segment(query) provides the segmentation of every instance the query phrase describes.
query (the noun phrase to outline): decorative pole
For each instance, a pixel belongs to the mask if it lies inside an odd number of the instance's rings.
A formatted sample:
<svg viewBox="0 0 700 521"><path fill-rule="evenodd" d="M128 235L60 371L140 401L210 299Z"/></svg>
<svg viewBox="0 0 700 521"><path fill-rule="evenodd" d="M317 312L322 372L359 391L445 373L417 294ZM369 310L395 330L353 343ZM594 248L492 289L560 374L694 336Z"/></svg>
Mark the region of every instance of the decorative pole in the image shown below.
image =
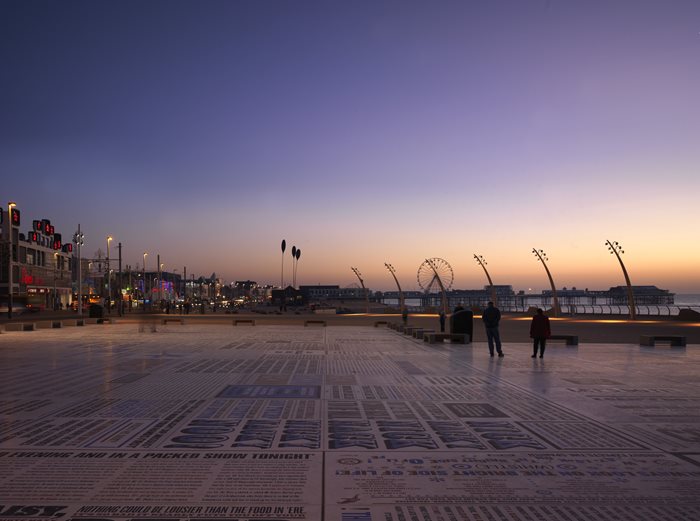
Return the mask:
<svg viewBox="0 0 700 521"><path fill-rule="evenodd" d="M293 259L293 264L292 269L293 267L293 280L292 285L295 289L296 285L296 272L295 265L296 253L297 249L296 246L292 246L291 254Z"/></svg>
<svg viewBox="0 0 700 521"><path fill-rule="evenodd" d="M552 291L553 299L553 311L555 317L559 316L560 310L559 303L554 282L550 272L545 261L548 260L546 254L542 249L538 250L533 247L532 251L535 256L542 264L544 268L549 279Z"/></svg>
<svg viewBox="0 0 700 521"><path fill-rule="evenodd" d="M281 282L280 286L283 290L284 288L284 253L286 249L286 241L283 239L281 243L282 258L281 275Z"/></svg>
<svg viewBox="0 0 700 521"><path fill-rule="evenodd" d="M107 312L110 313L111 311L111 287L110 254L110 242L114 239L110 236L107 236L106 240L107 248L106 264L107 284Z"/></svg>
<svg viewBox="0 0 700 521"><path fill-rule="evenodd" d="M297 248L295 258L296 256L296 263L294 276L295 284L295 289L296 287L296 277L298 269L298 262L301 255L301 251L300 248Z"/></svg>
<svg viewBox="0 0 700 521"><path fill-rule="evenodd" d="M443 311L446 316L449 310L448 305L446 291L440 278L438 273L437 268L431 259L426 259L426 261L433 271L435 280L437 280L441 290L442 296Z"/></svg>
<svg viewBox="0 0 700 521"><path fill-rule="evenodd" d="M480 255L474 254L473 256L477 263L481 266L485 273L489 284L491 295L491 300L497 307L497 295L491 278L486 268L487 261Z"/></svg>
<svg viewBox="0 0 700 521"><path fill-rule="evenodd" d="M84 235L80 229L80 225L79 223L78 228L73 237L73 241L76 245L78 261L78 286L77 290L78 302L78 316L82 319L82 270L81 247L84 243Z"/></svg>
<svg viewBox="0 0 700 521"><path fill-rule="evenodd" d="M405 301L403 292L401 288L398 280L395 273L395 269L390 263L385 263L385 267L389 270L393 277L397 286L399 293L399 299L400 309L402 316L405 309Z"/></svg>
<svg viewBox="0 0 700 521"><path fill-rule="evenodd" d="M17 204L14 202L8 202L8 211L7 215L8 225L8 240L9 250L8 265L9 269L8 280L8 319L12 319L13 295L13 229L14 225L13 220L13 209Z"/></svg>
<svg viewBox="0 0 700 521"><path fill-rule="evenodd" d="M358 269L353 267L351 267L351 269L355 274L359 280L362 288L363 288L365 294L366 300L366 313L369 314L370 307L369 306L369 298L367 289L364 284L364 282Z"/></svg>
<svg viewBox="0 0 700 521"><path fill-rule="evenodd" d="M620 254L624 254L624 250L622 250L622 246L617 242L612 242L607 239L605 244L608 248L611 254L615 254L619 262L623 272L627 286L628 302L631 320L636 320L636 309L633 290L627 271L620 255Z"/></svg>
<svg viewBox="0 0 700 521"><path fill-rule="evenodd" d="M145 313L146 309L146 277L145 273L146 261L146 257L149 253L145 252L143 254L143 304L143 308L142 312Z"/></svg>

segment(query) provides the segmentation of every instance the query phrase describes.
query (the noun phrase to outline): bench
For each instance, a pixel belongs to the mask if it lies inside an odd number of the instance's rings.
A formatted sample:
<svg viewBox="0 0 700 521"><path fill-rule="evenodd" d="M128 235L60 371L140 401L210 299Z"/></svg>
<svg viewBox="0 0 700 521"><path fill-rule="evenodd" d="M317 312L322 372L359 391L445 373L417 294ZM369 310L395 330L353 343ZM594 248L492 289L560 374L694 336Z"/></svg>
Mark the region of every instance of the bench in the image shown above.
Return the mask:
<svg viewBox="0 0 700 521"><path fill-rule="evenodd" d="M457 343L466 344L471 342L469 335L465 334L439 333L428 333L423 336L424 341L428 343L433 344L437 342L442 342L445 340L450 340L451 343Z"/></svg>
<svg viewBox="0 0 700 521"><path fill-rule="evenodd" d="M576 335L551 335L548 340L564 340L567 346L578 345L578 336Z"/></svg>
<svg viewBox="0 0 700 521"><path fill-rule="evenodd" d="M179 323L182 325L186 324L185 323L184 318L164 318L160 321L162 325L166 325L169 322L175 322Z"/></svg>
<svg viewBox="0 0 700 521"><path fill-rule="evenodd" d="M84 326L84 320L82 319L65 319L67 320L62 320L62 326L65 327L69 327Z"/></svg>
<svg viewBox="0 0 700 521"><path fill-rule="evenodd" d="M654 347L657 342L669 342L672 347L685 347L687 340L685 336L675 335L641 335L640 338L640 345L645 346Z"/></svg>
<svg viewBox="0 0 700 521"><path fill-rule="evenodd" d="M248 324L252 326L255 326L255 320L253 319L234 319L233 321L233 325L236 326L240 324Z"/></svg>
<svg viewBox="0 0 700 521"><path fill-rule="evenodd" d="M16 323L5 323L5 331L32 331L36 330L36 324L32 322L24 323L20 323L14 322Z"/></svg>
<svg viewBox="0 0 700 521"><path fill-rule="evenodd" d="M38 329L46 329L61 328L63 325L61 321L57 320L49 320L45 321L40 321L36 322L36 325Z"/></svg>
<svg viewBox="0 0 700 521"><path fill-rule="evenodd" d="M388 322L386 321L375 321L374 323L374 327L379 327L381 325L388 326Z"/></svg>
<svg viewBox="0 0 700 521"><path fill-rule="evenodd" d="M424 339L424 336L427 334L435 333L435 330L429 329L428 329L417 328L413 330L412 336L417 339Z"/></svg>
<svg viewBox="0 0 700 521"><path fill-rule="evenodd" d="M308 327L310 325L319 325L323 327L327 327L325 326L327 325L325 320L305 320L304 325L304 327Z"/></svg>

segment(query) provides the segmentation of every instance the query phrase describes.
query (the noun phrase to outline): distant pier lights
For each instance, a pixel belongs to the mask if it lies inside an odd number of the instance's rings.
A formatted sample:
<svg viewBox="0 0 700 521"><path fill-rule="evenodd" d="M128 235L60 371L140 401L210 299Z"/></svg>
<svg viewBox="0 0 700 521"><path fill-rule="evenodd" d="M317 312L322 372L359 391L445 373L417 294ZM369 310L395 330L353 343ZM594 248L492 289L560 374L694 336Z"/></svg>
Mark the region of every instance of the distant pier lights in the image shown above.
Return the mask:
<svg viewBox="0 0 700 521"><path fill-rule="evenodd" d="M633 288L632 287L629 276L621 257L624 252L621 245L617 242L613 242L606 240L605 244L608 248L610 254L614 254L619 262L624 275L627 287L628 299L628 304L631 320L636 320L636 313Z"/></svg>

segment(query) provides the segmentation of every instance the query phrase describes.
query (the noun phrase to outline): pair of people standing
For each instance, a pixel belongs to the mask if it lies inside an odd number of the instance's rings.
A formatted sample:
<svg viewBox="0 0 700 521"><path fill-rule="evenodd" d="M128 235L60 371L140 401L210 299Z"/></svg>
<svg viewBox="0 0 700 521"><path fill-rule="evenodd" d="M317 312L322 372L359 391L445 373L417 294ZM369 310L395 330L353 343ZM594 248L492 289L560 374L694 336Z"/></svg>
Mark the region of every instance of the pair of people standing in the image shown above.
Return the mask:
<svg viewBox="0 0 700 521"><path fill-rule="evenodd" d="M483 312L482 317L485 327L487 337L490 356L494 357L494 347L500 358L504 356L502 349L500 338L499 325L501 317L500 310L494 306L494 302L488 302L487 308ZM543 358L546 344L546 339L550 337L551 333L549 319L543 312L543 310L538 308L535 316L533 317L530 328L530 336L533 340L533 353L532 358L536 357L539 349L540 358Z"/></svg>

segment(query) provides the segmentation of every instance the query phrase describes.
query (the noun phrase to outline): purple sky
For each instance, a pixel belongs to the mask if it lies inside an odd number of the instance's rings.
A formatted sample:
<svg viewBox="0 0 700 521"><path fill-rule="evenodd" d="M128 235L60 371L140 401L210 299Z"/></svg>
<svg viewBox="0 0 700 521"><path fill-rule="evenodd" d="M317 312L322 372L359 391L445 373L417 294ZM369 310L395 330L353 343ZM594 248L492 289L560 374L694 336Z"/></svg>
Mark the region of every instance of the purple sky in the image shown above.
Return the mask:
<svg viewBox="0 0 700 521"><path fill-rule="evenodd" d="M624 283L619 267L603 245L606 238L623 243L633 284L651 284L681 292L700 292L700 204L700 4L697 0L388 2L222 1L2 1L0 12L0 202L17 201L28 230L31 219L48 218L68 238L80 223L87 237L86 254L104 250L107 234L124 244L125 262L136 265L146 250L153 270L158 252L167 270L187 268L191 273L280 284L281 240L287 239L286 280L291 281L291 245L301 247L298 283L354 283L353 265L373 289L391 289L394 284L383 262L392 262L405 289L416 289L416 269L426 257L443 257L454 267L456 288L482 287L486 281L471 254L483 254L496 284L512 284L518 289L546 287L546 276L529 251L534 247L546 250L557 285L602 288Z"/></svg>

